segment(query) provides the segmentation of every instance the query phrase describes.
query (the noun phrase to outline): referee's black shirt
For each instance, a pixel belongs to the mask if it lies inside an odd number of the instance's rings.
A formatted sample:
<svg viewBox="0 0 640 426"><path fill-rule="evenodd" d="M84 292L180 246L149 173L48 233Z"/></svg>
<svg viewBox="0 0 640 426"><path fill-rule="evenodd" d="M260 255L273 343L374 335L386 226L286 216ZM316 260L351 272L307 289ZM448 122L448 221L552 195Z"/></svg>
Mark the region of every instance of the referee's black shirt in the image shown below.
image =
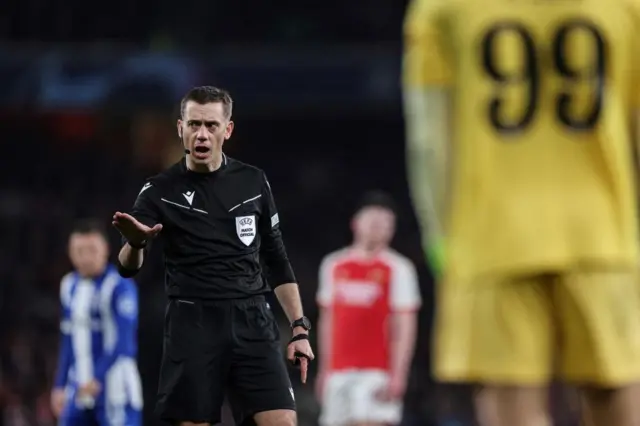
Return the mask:
<svg viewBox="0 0 640 426"><path fill-rule="evenodd" d="M208 299L221 299L242 298L269 292L269 285L264 280L260 262L261 258L265 267L264 274L272 287L296 281L288 259L279 228L279 218L268 181L262 170L223 155L222 165L218 170L208 173L199 173L188 170L184 159L167 170L149 179L141 189L131 213L139 221L151 227L159 222L164 226L159 236L163 244L165 267L165 286L169 297Z"/></svg>

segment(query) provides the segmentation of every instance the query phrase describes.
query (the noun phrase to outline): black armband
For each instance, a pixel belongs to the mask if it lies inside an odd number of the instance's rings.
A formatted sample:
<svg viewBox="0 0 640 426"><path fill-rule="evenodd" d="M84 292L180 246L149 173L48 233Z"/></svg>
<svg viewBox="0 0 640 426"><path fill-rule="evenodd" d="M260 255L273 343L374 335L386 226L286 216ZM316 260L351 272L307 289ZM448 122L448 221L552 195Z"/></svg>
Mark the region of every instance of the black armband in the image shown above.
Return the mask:
<svg viewBox="0 0 640 426"><path fill-rule="evenodd" d="M127 244L131 247L135 249L141 250L149 248L150 244L152 243L148 240L138 243L133 243L123 236L121 236L121 244L123 245Z"/></svg>
<svg viewBox="0 0 640 426"><path fill-rule="evenodd" d="M117 266L118 272L122 278L130 278L136 275L139 271L139 269L129 269L124 267L118 259L117 262Z"/></svg>

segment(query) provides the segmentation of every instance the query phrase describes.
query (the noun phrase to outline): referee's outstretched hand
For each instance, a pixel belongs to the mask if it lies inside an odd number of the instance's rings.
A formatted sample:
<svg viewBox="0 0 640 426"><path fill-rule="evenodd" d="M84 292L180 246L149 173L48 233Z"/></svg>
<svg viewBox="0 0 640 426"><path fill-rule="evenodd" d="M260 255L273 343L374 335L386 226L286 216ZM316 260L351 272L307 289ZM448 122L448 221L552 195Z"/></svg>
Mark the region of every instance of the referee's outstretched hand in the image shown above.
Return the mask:
<svg viewBox="0 0 640 426"><path fill-rule="evenodd" d="M306 383L309 364L315 357L309 342L308 337L300 340L295 340L295 335L288 345L287 350L287 359L301 370L301 382Z"/></svg>
<svg viewBox="0 0 640 426"><path fill-rule="evenodd" d="M112 225L123 235L123 237L127 240L133 243L142 243L155 237L162 229L162 224L157 224L152 227L146 226L127 213L116 212L113 217Z"/></svg>

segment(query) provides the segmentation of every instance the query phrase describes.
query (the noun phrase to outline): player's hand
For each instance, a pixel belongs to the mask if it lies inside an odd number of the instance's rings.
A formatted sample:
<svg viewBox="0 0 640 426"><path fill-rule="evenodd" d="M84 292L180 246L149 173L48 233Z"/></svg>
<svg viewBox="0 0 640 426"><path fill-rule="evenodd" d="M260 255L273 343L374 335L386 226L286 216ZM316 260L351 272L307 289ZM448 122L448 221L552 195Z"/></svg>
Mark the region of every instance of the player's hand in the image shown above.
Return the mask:
<svg viewBox="0 0 640 426"><path fill-rule="evenodd" d="M301 373L301 379L302 383L306 383L308 371L309 362L315 358L308 339L301 339L299 340L292 341L288 344L287 351L287 359L295 365L300 367Z"/></svg>
<svg viewBox="0 0 640 426"><path fill-rule="evenodd" d="M157 236L162 229L162 224L157 224L153 227L149 227L143 224L127 213L116 212L113 217L112 224L123 236L127 240L135 244L140 244Z"/></svg>
<svg viewBox="0 0 640 426"><path fill-rule="evenodd" d="M91 398L95 398L99 393L101 389L100 383L94 379L84 384L79 387L77 395L78 399Z"/></svg>
<svg viewBox="0 0 640 426"><path fill-rule="evenodd" d="M376 395L377 399L384 402L397 401L402 400L406 389L406 379L398 375L392 375L389 380L386 386L379 391Z"/></svg>
<svg viewBox="0 0 640 426"><path fill-rule="evenodd" d="M60 418L65 406L66 402L66 394L65 389L61 388L54 388L51 393L50 400L51 408L53 413L56 418Z"/></svg>

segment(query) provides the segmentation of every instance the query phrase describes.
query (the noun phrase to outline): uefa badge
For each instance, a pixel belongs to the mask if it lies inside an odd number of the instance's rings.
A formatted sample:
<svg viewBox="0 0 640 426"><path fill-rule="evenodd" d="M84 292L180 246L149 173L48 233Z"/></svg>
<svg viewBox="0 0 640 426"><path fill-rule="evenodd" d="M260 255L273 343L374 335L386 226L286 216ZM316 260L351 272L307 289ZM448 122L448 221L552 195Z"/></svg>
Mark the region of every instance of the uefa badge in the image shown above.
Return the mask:
<svg viewBox="0 0 640 426"><path fill-rule="evenodd" d="M256 224L255 215L248 216L244 216L236 217L236 228L237 234L241 242L247 246L248 246L254 241L256 233Z"/></svg>

